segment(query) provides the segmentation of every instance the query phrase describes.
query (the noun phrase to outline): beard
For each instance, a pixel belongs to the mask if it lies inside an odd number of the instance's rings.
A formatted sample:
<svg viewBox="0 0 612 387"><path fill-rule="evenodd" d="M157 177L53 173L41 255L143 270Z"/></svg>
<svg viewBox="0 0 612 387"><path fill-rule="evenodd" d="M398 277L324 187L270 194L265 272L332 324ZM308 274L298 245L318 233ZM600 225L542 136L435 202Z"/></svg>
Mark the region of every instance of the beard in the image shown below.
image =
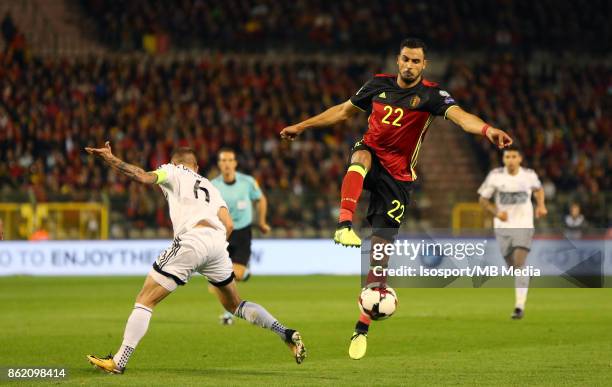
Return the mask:
<svg viewBox="0 0 612 387"><path fill-rule="evenodd" d="M420 77L421 73L419 73L413 76L412 74L408 73L405 75L407 73L400 73L400 78L401 78L403 82L408 83L408 84L413 82L419 78Z"/></svg>

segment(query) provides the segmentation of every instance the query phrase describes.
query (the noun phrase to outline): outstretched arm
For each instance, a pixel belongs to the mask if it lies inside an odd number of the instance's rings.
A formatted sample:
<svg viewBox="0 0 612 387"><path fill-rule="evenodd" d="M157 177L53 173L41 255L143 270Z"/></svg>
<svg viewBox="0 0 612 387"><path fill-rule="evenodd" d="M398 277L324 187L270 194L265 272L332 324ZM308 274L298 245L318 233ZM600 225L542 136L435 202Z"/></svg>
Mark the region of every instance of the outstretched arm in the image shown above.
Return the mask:
<svg viewBox="0 0 612 387"><path fill-rule="evenodd" d="M446 117L459 126L465 131L469 133L483 135L487 137L490 141L501 149L511 145L513 142L512 138L505 132L497 128L490 126L477 116L467 112L457 106L448 109Z"/></svg>
<svg viewBox="0 0 612 387"><path fill-rule="evenodd" d="M130 178L141 183L150 184L156 184L158 176L152 172L146 172L141 168L127 163L113 155L111 150L110 143L106 140L104 148L94 148L86 147L85 150L89 153L101 158L108 164Z"/></svg>
<svg viewBox="0 0 612 387"><path fill-rule="evenodd" d="M315 116L301 122L297 124L286 127L282 130L280 134L283 139L288 139L293 140L302 132L306 129L332 126L348 119L348 118L361 111L361 110L351 103L349 99L345 102L334 106Z"/></svg>

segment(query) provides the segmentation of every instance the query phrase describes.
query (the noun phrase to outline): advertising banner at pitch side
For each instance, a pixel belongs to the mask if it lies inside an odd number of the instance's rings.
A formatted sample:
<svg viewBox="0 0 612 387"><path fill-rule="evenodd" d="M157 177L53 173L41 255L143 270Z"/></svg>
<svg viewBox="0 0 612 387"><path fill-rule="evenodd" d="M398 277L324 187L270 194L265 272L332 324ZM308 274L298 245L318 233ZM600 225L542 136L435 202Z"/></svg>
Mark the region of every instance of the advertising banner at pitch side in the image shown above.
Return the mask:
<svg viewBox="0 0 612 387"><path fill-rule="evenodd" d="M170 241L164 240L94 241L0 242L0 276L15 275L145 275L158 255L170 245ZM468 277L473 284L494 277L509 273L500 251L500 246L495 238L444 238L400 237L390 249L391 259L386 267L390 281L400 281L394 286L421 286L409 281L418 278L438 279L427 286L445 286L451 278ZM370 268L372 252L369 240L365 240L361 250L339 247L330 240L315 239L287 240L253 240L251 267L253 274L270 275L297 275L320 274L345 275L366 275ZM528 269L523 275L536 276L571 276L575 274L605 278L612 276L612 264L611 241L604 238L575 241L536 238L531 245L527 263ZM431 246L432 241L438 244Z"/></svg>

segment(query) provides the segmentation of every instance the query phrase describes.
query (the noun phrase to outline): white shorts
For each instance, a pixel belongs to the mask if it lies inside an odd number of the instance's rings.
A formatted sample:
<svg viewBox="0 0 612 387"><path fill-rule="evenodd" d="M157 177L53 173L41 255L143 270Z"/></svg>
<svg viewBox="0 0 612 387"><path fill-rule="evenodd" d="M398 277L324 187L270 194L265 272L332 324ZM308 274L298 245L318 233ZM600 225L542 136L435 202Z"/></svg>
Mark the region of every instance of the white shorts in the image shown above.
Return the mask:
<svg viewBox="0 0 612 387"><path fill-rule="evenodd" d="M202 227L193 229L176 237L170 247L160 254L156 260L150 273L153 279L169 291L173 291L177 285L185 285L189 280L194 272L198 272L206 277L213 286L224 286L231 282L234 277L233 268L227 249L226 235L224 231L216 230L209 227Z"/></svg>
<svg viewBox="0 0 612 387"><path fill-rule="evenodd" d="M499 245L503 257L506 258L512 254L516 248L522 248L530 252L534 233L534 229L518 228L496 228L495 233L496 239Z"/></svg>

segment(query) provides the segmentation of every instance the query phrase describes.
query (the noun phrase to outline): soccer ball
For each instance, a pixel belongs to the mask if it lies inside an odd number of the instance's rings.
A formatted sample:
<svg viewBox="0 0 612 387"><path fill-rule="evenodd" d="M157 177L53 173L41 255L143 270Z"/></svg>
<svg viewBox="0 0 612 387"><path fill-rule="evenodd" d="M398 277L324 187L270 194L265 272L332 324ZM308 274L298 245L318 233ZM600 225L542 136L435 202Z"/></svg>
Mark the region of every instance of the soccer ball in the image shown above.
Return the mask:
<svg viewBox="0 0 612 387"><path fill-rule="evenodd" d="M358 305L361 311L373 320L382 320L388 318L395 312L397 305L397 296L395 290L389 287L382 288L364 288L361 293L358 301Z"/></svg>

